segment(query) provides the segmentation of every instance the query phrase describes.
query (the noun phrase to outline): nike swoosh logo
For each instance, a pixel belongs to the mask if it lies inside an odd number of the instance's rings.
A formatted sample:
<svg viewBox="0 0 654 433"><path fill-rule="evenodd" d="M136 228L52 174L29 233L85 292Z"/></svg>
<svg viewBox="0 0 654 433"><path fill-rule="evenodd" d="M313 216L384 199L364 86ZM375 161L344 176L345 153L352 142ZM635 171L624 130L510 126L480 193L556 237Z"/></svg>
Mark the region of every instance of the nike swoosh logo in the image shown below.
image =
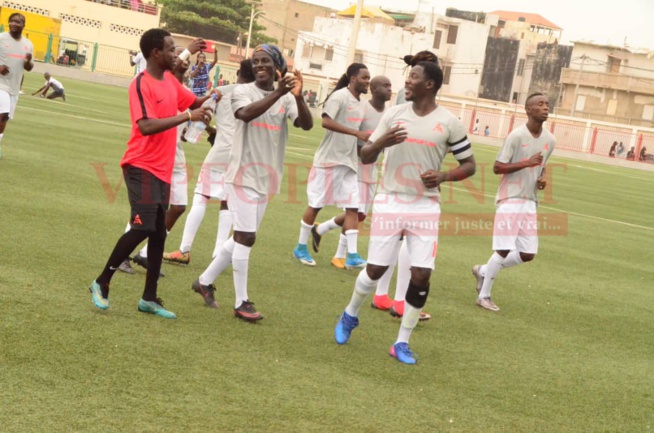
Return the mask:
<svg viewBox="0 0 654 433"><path fill-rule="evenodd" d="M114 267L110 266L109 269L113 271L117 270L118 268L119 267Z"/></svg>
<svg viewBox="0 0 654 433"><path fill-rule="evenodd" d="M165 99L162 98L161 100L158 100L155 102L159 103L163 101Z"/></svg>

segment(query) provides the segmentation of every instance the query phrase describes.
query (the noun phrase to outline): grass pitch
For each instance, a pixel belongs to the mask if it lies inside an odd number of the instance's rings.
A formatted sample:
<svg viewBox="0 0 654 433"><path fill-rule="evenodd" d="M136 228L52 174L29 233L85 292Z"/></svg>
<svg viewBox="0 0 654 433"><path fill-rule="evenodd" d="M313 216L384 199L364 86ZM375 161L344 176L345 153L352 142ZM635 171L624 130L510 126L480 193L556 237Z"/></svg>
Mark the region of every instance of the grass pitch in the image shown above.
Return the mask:
<svg viewBox="0 0 654 433"><path fill-rule="evenodd" d="M219 205L210 205L193 248L189 267L164 265L166 277L160 280L160 294L179 319L172 322L136 312L145 274L114 276L109 312L94 309L86 287L98 275L128 219L129 210L119 164L130 131L126 89L64 80L68 103L23 96L3 140L3 157L0 163L2 226L0 233L0 430L5 432L214 431L350 431L357 432L402 431L511 432L648 431L654 421L653 326L652 208L654 173L555 158L550 196L539 212L567 215L567 230L540 238L540 252L535 262L500 272L492 296L502 310L497 315L477 308L471 266L486 261L491 253L490 236L442 234L427 310L434 318L417 326L410 344L420 358L418 366L405 366L386 355L400 324L387 314L363 307L360 326L346 346L333 343L332 330L351 293L357 273L334 270L329 263L339 237L334 232L325 237L315 268L303 267L291 258L306 200L303 182L322 133L318 124L310 133L292 129L282 194L271 201L250 259L250 295L266 319L255 326L232 317L233 289L230 272L217 279L219 310L208 309L189 286L211 260ZM462 215L492 214L498 178L489 170L498 149L476 145L474 153L481 168L470 183L444 187L443 213ZM203 142L186 147L192 190L208 145ZM179 248L184 216L167 239L167 251ZM26 92L40 87L43 78L36 74L26 75ZM337 213L336 209L324 209L320 221ZM367 238L358 244L364 258L367 254Z"/></svg>

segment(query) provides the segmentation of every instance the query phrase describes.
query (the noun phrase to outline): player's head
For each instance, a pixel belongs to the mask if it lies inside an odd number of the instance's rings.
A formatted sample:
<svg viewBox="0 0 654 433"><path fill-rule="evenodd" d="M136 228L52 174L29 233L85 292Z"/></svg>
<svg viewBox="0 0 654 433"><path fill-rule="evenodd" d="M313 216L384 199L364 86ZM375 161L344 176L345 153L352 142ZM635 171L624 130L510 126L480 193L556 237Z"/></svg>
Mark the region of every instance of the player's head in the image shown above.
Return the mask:
<svg viewBox="0 0 654 433"><path fill-rule="evenodd" d="M241 84L250 83L256 80L253 72L252 63L250 59L245 59L240 62L240 66L237 72L237 84ZM220 76L222 79L222 74Z"/></svg>
<svg viewBox="0 0 654 433"><path fill-rule="evenodd" d="M546 121L548 117L549 111L549 100L543 93L537 92L528 96L525 102L525 111L529 119L537 122L542 123Z"/></svg>
<svg viewBox="0 0 654 433"><path fill-rule="evenodd" d="M49 72L45 72L44 74L44 78L47 80L48 80L52 77L51 76Z"/></svg>
<svg viewBox="0 0 654 433"><path fill-rule="evenodd" d="M413 55L410 54L403 57L404 62L408 65L412 67L423 61L431 62L437 64L438 64L438 57L434 53L424 50L426 51L421 51Z"/></svg>
<svg viewBox="0 0 654 433"><path fill-rule="evenodd" d="M390 100L392 93L392 85L390 81L387 77L383 76L376 76L370 80L370 91L372 95L373 99L379 98L384 101Z"/></svg>
<svg viewBox="0 0 654 433"><path fill-rule="evenodd" d="M148 63L153 61L165 70L172 70L175 66L175 46L173 38L168 31L159 28L155 28L146 31L141 37L139 45L144 57L147 59Z"/></svg>
<svg viewBox="0 0 654 433"><path fill-rule="evenodd" d="M277 46L270 44L261 44L254 49L252 57L252 66L256 81L261 84L276 81L278 77L277 71L283 77L288 71L286 62L280 50Z"/></svg>
<svg viewBox="0 0 654 433"><path fill-rule="evenodd" d="M443 73L440 67L433 62L423 61L413 66L405 83L406 101L414 101L422 97L426 96L434 98L442 86L443 78Z"/></svg>
<svg viewBox="0 0 654 433"><path fill-rule="evenodd" d="M184 51L184 47L176 46L174 50L174 65L172 69L173 74L177 78L180 83L183 83L183 78L187 71L189 66L188 60L184 61L178 57Z"/></svg>
<svg viewBox="0 0 654 433"><path fill-rule="evenodd" d="M21 34L26 22L25 16L22 13L14 12L9 16L8 23L11 34L17 35Z"/></svg>

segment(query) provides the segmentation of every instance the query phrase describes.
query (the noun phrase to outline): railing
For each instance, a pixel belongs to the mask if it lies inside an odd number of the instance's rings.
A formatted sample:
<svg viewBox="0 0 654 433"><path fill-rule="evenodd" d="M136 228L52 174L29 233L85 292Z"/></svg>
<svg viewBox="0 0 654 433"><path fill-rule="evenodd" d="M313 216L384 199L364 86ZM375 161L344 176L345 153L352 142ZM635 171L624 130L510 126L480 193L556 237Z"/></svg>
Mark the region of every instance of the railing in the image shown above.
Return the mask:
<svg viewBox="0 0 654 433"><path fill-rule="evenodd" d="M125 9L129 9L138 12L145 13L153 15L157 15L158 11L158 7L152 4L144 3L140 0L86 0L91 2L104 4L109 6L118 7Z"/></svg>
<svg viewBox="0 0 654 433"><path fill-rule="evenodd" d="M561 74L561 83L574 85L578 82L585 87L596 87L634 92L654 95L654 80L650 79L614 74L586 71L581 71L577 69L563 68Z"/></svg>

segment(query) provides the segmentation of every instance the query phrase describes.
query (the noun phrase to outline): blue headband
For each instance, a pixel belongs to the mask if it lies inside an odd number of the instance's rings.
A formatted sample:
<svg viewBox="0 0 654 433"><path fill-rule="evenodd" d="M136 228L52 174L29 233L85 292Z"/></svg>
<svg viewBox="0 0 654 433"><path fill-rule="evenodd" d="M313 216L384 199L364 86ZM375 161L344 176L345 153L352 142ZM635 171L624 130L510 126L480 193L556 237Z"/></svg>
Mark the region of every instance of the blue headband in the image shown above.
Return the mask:
<svg viewBox="0 0 654 433"><path fill-rule="evenodd" d="M284 75L287 71L287 67L286 62L281 52L277 46L270 44L261 44L254 49L253 55L261 50L271 56L275 65L280 72Z"/></svg>

